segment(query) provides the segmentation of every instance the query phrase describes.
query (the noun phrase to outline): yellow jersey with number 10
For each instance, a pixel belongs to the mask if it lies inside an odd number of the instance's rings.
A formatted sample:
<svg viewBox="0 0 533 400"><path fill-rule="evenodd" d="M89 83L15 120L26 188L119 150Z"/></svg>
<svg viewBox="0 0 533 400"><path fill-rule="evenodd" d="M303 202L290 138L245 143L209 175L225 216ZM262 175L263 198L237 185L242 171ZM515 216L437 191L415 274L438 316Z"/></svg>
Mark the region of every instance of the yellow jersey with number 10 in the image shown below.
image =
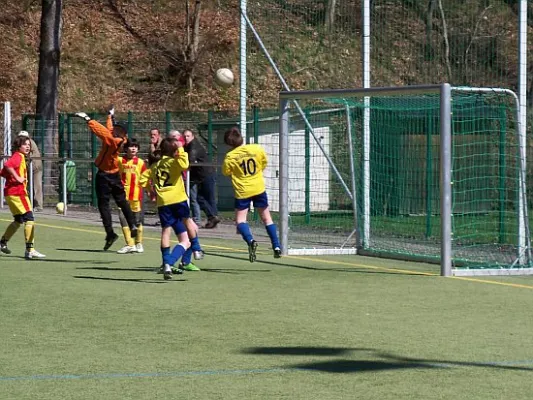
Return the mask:
<svg viewBox="0 0 533 400"><path fill-rule="evenodd" d="M157 198L156 203L158 207L182 202L188 199L185 189L183 178L183 172L189 168L188 154L184 152L183 148L179 148L175 158L164 156L141 175L140 182L141 186L148 187L151 179Z"/></svg>
<svg viewBox="0 0 533 400"><path fill-rule="evenodd" d="M230 176L235 193L235 198L240 199L246 199L265 192L265 185L263 175L263 171L267 165L267 158L264 150L259 144L246 144L238 147L228 152L224 160L222 167L222 171L225 176Z"/></svg>

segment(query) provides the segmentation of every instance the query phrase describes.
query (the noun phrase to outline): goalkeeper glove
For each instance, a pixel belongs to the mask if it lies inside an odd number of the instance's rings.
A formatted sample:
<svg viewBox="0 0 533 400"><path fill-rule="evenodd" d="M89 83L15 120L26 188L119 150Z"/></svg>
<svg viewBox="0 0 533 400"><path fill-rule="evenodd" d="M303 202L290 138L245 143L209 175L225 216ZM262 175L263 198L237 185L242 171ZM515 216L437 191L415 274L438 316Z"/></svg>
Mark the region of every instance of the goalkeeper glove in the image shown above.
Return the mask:
<svg viewBox="0 0 533 400"><path fill-rule="evenodd" d="M77 117L82 118L86 121L87 121L87 122L91 120L91 119L86 113L82 112L80 112L73 114Z"/></svg>
<svg viewBox="0 0 533 400"><path fill-rule="evenodd" d="M113 117L114 117L114 111L115 113L114 105L110 105L108 108L108 114Z"/></svg>

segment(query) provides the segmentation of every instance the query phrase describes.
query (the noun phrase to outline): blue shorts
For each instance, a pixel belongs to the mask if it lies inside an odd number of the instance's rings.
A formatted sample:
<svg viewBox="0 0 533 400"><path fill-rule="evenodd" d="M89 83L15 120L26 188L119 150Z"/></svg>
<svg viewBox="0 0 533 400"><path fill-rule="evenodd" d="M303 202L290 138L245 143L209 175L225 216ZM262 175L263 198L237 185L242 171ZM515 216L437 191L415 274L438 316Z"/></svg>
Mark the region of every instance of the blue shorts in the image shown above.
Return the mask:
<svg viewBox="0 0 533 400"><path fill-rule="evenodd" d="M186 200L185 202L176 203L159 207L158 208L158 212L162 228L172 227L174 224L183 219L189 218L190 214L190 210Z"/></svg>
<svg viewBox="0 0 533 400"><path fill-rule="evenodd" d="M235 209L240 210L248 209L252 201L255 208L264 208L268 207L268 200L266 191L250 198L242 199L235 199Z"/></svg>

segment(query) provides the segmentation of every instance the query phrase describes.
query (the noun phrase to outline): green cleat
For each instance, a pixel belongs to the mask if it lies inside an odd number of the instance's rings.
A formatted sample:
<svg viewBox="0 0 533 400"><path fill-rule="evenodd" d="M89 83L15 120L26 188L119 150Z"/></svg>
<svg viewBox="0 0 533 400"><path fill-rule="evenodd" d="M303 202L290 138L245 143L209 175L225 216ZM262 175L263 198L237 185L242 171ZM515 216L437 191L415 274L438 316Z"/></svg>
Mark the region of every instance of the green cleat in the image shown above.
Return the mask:
<svg viewBox="0 0 533 400"><path fill-rule="evenodd" d="M192 263L190 263L186 265L180 264L180 269L187 271L201 271L201 269L194 264Z"/></svg>

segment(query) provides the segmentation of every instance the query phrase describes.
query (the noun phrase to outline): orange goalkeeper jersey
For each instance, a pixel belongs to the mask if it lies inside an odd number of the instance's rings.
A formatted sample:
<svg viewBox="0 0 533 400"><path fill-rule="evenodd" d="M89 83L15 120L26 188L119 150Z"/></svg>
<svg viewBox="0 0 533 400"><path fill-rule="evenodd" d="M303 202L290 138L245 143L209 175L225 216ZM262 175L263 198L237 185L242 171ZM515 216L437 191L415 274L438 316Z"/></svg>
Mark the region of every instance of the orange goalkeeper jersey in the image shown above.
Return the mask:
<svg viewBox="0 0 533 400"><path fill-rule="evenodd" d="M121 145L125 142L125 138L114 137L112 133L112 127L111 116L108 116L107 127L104 126L97 121L93 120L88 121L88 125L91 130L102 142L102 146L98 155L95 160L95 164L98 169L104 172L111 173L115 173L119 171L118 162Z"/></svg>
<svg viewBox="0 0 533 400"><path fill-rule="evenodd" d="M147 170L145 162L141 159L135 156L131 160L124 157L119 157L119 168L121 175L122 182L124 186L127 200L142 200L142 188L140 185L139 180L142 173Z"/></svg>

